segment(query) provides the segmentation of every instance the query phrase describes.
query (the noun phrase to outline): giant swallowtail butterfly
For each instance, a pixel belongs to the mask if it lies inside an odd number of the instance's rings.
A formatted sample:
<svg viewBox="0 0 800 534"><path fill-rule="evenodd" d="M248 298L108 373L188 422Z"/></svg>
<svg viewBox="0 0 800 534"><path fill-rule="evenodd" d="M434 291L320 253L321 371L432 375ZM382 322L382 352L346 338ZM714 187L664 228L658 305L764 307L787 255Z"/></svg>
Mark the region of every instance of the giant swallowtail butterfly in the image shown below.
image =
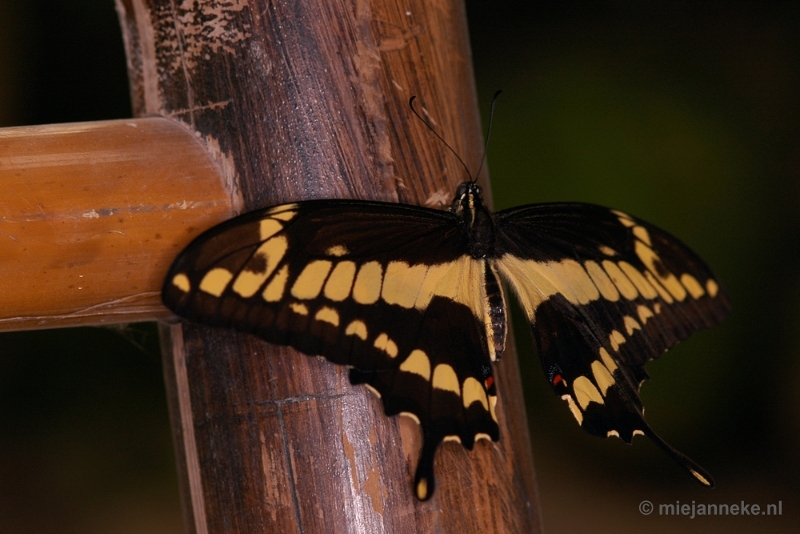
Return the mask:
<svg viewBox="0 0 800 534"><path fill-rule="evenodd" d="M616 436L629 444L635 434L645 434L705 486L714 485L708 472L661 440L645 422L638 390L647 375L644 365L696 331L719 324L729 312L729 300L704 262L679 240L660 229L625 213L589 204L561 203L528 205L491 213L483 204L480 186L471 182L460 185L449 212L402 204L347 200L316 200L280 205L241 215L201 234L177 258L165 279L163 302L178 315L205 324L234 328L349 367L351 383L367 385L379 394L387 415L407 414L420 424L424 443L415 473L414 494L423 501L434 493L433 463L436 450L445 439L457 439L469 450L479 438L499 440L492 364L503 352L508 322L502 279L516 295L530 323L547 380L585 430L600 437Z"/></svg>

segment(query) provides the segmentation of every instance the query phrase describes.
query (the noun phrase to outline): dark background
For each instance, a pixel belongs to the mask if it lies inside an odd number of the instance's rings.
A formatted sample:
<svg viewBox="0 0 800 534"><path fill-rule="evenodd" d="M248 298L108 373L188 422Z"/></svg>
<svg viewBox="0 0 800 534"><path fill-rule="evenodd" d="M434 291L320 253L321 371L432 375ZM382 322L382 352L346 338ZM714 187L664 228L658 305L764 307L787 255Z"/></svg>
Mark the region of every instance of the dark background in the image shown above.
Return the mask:
<svg viewBox="0 0 800 534"><path fill-rule="evenodd" d="M578 200L613 206L668 229L701 253L733 298L734 312L722 327L699 334L647 368L653 378L641 390L650 425L667 441L708 469L716 477L717 489L702 489L643 437L630 448L615 439L600 440L585 434L545 383L523 322L515 325L528 398L528 413L546 532L794 531L800 506L800 206L800 8L796 3L684 2L499 2L467 1L479 95L484 109L497 88L505 90L498 104L489 159L496 207L555 200ZM182 528L157 338L154 325L132 325L120 329L92 328L13 333L0 335L0 532L180 532ZM125 59L112 0L0 0L0 127L130 117ZM659 503L782 503L782 517L665 517L640 515L638 505L644 499ZM472 165L481 155L466 155Z"/></svg>

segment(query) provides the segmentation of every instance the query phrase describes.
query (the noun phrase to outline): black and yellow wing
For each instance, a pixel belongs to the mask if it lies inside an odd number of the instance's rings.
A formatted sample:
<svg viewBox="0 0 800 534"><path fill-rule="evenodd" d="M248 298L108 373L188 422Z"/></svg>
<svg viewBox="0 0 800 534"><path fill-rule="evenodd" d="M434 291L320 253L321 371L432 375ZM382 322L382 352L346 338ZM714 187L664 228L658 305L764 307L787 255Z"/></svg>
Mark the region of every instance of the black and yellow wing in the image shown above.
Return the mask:
<svg viewBox="0 0 800 534"><path fill-rule="evenodd" d="M453 213L398 204L327 200L283 205L243 215L213 228L193 241L173 264L163 286L163 302L180 316L214 326L231 327L257 335L269 342L289 346L351 368L351 382L368 384L381 398L387 415L406 414L420 424L424 443L415 479L415 493L422 500L433 493L433 458L441 441L454 438L470 450L477 438L499 439L499 431L494 410L496 396L490 361L495 358L494 345L488 343L483 311L489 297L485 295L486 263L466 255L467 242Z"/></svg>
<svg viewBox="0 0 800 534"><path fill-rule="evenodd" d="M537 204L491 213L483 205L480 188L472 182L460 186L450 211L378 202L323 200L281 205L239 216L200 235L177 257L163 285L163 302L178 315L210 325L232 327L349 367L351 383L368 385L381 399L387 415L406 414L420 424L424 442L415 477L415 496L427 500L434 490L433 461L440 442L453 438L471 450L477 438L499 439L491 363L501 356L505 342L506 308L500 278L504 278L516 292L533 330L547 379L585 430L600 437L615 435L629 443L637 432L650 437L704 485L714 485L709 474L661 440L645 423L638 391L647 374L643 365L698 330L719 324L729 312L729 301L706 265L690 249L664 231L621 212L584 204Z"/></svg>
<svg viewBox="0 0 800 534"><path fill-rule="evenodd" d="M597 436L617 436L629 444L636 433L647 435L704 485L714 486L709 473L661 440L645 422L638 388L648 376L643 365L700 329L717 326L731 309L727 297L704 262L676 238L654 226L619 211L586 204L535 204L503 211L496 215L498 231L496 249L499 270L515 290L531 324L544 372L556 394L567 401L575 418L584 429Z"/></svg>

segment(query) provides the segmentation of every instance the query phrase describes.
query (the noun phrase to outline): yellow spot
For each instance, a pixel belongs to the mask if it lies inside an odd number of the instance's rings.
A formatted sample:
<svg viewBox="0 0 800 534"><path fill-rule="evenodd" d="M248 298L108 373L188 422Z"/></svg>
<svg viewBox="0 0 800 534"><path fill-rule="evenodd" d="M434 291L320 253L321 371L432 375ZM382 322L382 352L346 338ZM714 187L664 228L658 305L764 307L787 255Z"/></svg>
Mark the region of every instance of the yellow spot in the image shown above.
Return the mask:
<svg viewBox="0 0 800 534"><path fill-rule="evenodd" d="M612 330L612 331L609 337L609 340L613 350L617 351L619 350L619 346L623 344L626 340L622 333L616 330Z"/></svg>
<svg viewBox="0 0 800 534"><path fill-rule="evenodd" d="M269 276L284 256L288 248L288 242L286 236L276 236L266 241L258 248L254 254L254 256L260 255L266 260L267 266L263 273L267 276Z"/></svg>
<svg viewBox="0 0 800 534"><path fill-rule="evenodd" d="M475 402L480 402L484 409L488 411L488 402L484 388L482 384L478 380L473 377L468 377L463 384L463 392L462 394L463 404L465 408L469 408L470 405Z"/></svg>
<svg viewBox="0 0 800 534"><path fill-rule="evenodd" d="M404 416L414 421L416 424L421 425L421 423L419 417L415 414L414 414L410 412L404 411L399 413L400 416Z"/></svg>
<svg viewBox="0 0 800 534"><path fill-rule="evenodd" d="M607 437L615 437L619 438L619 433L615 430L609 430L607 433Z"/></svg>
<svg viewBox="0 0 800 534"><path fill-rule="evenodd" d="M430 381L431 373L430 361L426 353L418 349L415 349L398 368L402 371L419 375L427 381Z"/></svg>
<svg viewBox="0 0 800 534"><path fill-rule="evenodd" d="M260 240L264 241L270 238L283 229L283 225L275 219L271 218L266 218L261 220L259 226L259 230Z"/></svg>
<svg viewBox="0 0 800 534"><path fill-rule="evenodd" d="M602 263L603 267L623 297L630 300L637 297L638 293L635 287L631 282L624 274L616 264L608 260L604 260Z"/></svg>
<svg viewBox="0 0 800 534"><path fill-rule="evenodd" d="M602 361L606 368L612 373L618 368L616 363L610 355L602 346L599 350L599 353Z"/></svg>
<svg viewBox="0 0 800 534"><path fill-rule="evenodd" d="M453 441L458 443L462 443L460 436L456 435L448 435L443 438L443 441Z"/></svg>
<svg viewBox="0 0 800 534"><path fill-rule="evenodd" d="M191 288L191 284L189 278L183 273L179 273L173 277L172 282L173 285L185 293L189 292Z"/></svg>
<svg viewBox="0 0 800 534"><path fill-rule="evenodd" d="M538 306L545 300L558 292L555 286L540 273L539 268L545 264L539 263L532 260L522 260L510 254L505 254L496 264L505 279L510 281L529 320L534 322Z"/></svg>
<svg viewBox="0 0 800 534"><path fill-rule="evenodd" d="M711 486L711 482L702 475L695 470L691 468L689 468L690 473L696 478L703 484L707 486Z"/></svg>
<svg viewBox="0 0 800 534"><path fill-rule="evenodd" d="M331 247L326 250L326 254L330 256L340 257L349 254L348 250L345 246L341 245L336 245Z"/></svg>
<svg viewBox="0 0 800 534"><path fill-rule="evenodd" d="M396 304L409 309L414 306L419 294L421 286L429 268L425 265L421 265L410 266L406 263L397 261L388 263L383 279L383 283L381 295L384 301L390 304Z"/></svg>
<svg viewBox="0 0 800 534"><path fill-rule="evenodd" d="M358 272L353 289L353 298L357 303L367 305L376 303L381 293L382 278L383 274L381 264L375 261L362 265Z"/></svg>
<svg viewBox="0 0 800 534"><path fill-rule="evenodd" d="M646 228L639 226L635 226L633 229L633 233L636 237L647 245L652 246L649 234Z"/></svg>
<svg viewBox="0 0 800 534"><path fill-rule="evenodd" d="M657 302L656 302L653 307L654 313L657 314L661 313L661 304Z"/></svg>
<svg viewBox="0 0 800 534"><path fill-rule="evenodd" d="M252 258L239 273L234 283L232 288L236 293L245 298L253 296L272 273L284 256L288 247L288 243L285 236L278 236L264 242L255 252ZM260 257L265 262L263 271L253 271L247 267Z"/></svg>
<svg viewBox="0 0 800 534"><path fill-rule="evenodd" d="M566 260L559 262L548 262L547 267L554 273L550 276L546 275L557 288L570 302L580 304L585 304L598 299L600 294L598 288L593 282L581 264L573 260Z"/></svg>
<svg viewBox="0 0 800 534"><path fill-rule="evenodd" d="M319 295L332 266L332 262L325 260L316 260L309 262L295 281L292 287L291 294L299 299L314 299Z"/></svg>
<svg viewBox="0 0 800 534"><path fill-rule="evenodd" d="M398 348L394 341L390 339L386 333L381 333L375 340L374 347L384 352L389 356L393 358L397 356L398 352Z"/></svg>
<svg viewBox="0 0 800 534"><path fill-rule="evenodd" d="M333 269L325 285L324 294L328 299L335 301L342 301L349 297L355 276L356 270L356 264L351 261L340 261Z"/></svg>
<svg viewBox="0 0 800 534"><path fill-rule="evenodd" d="M206 273L199 285L199 289L216 297L220 297L233 277L233 274L225 268L215 268Z"/></svg>
<svg viewBox="0 0 800 534"><path fill-rule="evenodd" d="M280 301L283 297L289 273L288 265L284 265L268 284L262 294L263 299L268 302L275 302Z"/></svg>
<svg viewBox="0 0 800 534"><path fill-rule="evenodd" d="M625 213L618 210L611 210L612 213L618 216L618 219L620 223L627 227L631 227L635 225L635 223L632 219L632 217Z"/></svg>
<svg viewBox="0 0 800 534"><path fill-rule="evenodd" d="M300 303L292 303L291 302L290 307L296 314L306 316L310 313L308 309L304 304Z"/></svg>
<svg viewBox="0 0 800 534"><path fill-rule="evenodd" d="M335 327L339 326L340 319L339 315L337 311L329 307L323 307L315 314L315 320L328 323Z"/></svg>
<svg viewBox="0 0 800 534"><path fill-rule="evenodd" d="M709 294L712 298L716 296L718 292L719 288L718 284L712 279L709 279L706 283L706 289Z"/></svg>
<svg viewBox="0 0 800 534"><path fill-rule="evenodd" d="M367 329L365 323L359 320L353 320L347 327L345 331L345 335L353 335L359 338L364 342L367 338L368 334Z"/></svg>
<svg viewBox="0 0 800 534"><path fill-rule="evenodd" d="M433 388L453 392L459 396L461 393L457 376L452 366L445 364L439 364L434 368L432 384Z"/></svg>
<svg viewBox="0 0 800 534"><path fill-rule="evenodd" d="M573 389L577 403L582 409L586 409L590 402L595 402L599 404L604 404L604 401L599 391L589 379L585 376L580 376L573 382Z"/></svg>
<svg viewBox="0 0 800 534"><path fill-rule="evenodd" d="M421 478L418 482L416 488L416 495L419 500L426 500L428 497L428 483L427 478Z"/></svg>
<svg viewBox="0 0 800 534"><path fill-rule="evenodd" d="M440 296L454 301L467 307L478 321L482 321L484 316L486 303L481 292L474 289L484 284L484 271L486 264L486 260L477 260L464 256L455 261L430 267L423 282L414 305L417 310L425 310L433 296ZM439 279L436 285L431 285L435 279Z"/></svg>
<svg viewBox="0 0 800 534"><path fill-rule="evenodd" d="M697 299L704 295L705 292L701 284L691 275L687 273L681 275L680 281L694 299Z"/></svg>
<svg viewBox="0 0 800 534"><path fill-rule="evenodd" d="M641 435L643 436L645 435L643 431L641 430L633 430L632 435L633 436Z"/></svg>
<svg viewBox="0 0 800 534"><path fill-rule="evenodd" d="M648 283L643 274L629 263L622 261L618 264L620 268L631 281L639 292L644 298L651 299L655 298L658 294L652 285Z"/></svg>
<svg viewBox="0 0 800 534"><path fill-rule="evenodd" d="M297 214L296 210L297 206L296 202L291 204L286 204L281 206L277 206L274 210L283 210L269 213L270 216L283 221L289 221Z"/></svg>
<svg viewBox="0 0 800 534"><path fill-rule="evenodd" d="M256 273L246 270L241 270L236 278L232 287L232 290L244 298L250 298L256 293L266 279L267 277L262 273Z"/></svg>
<svg viewBox="0 0 800 534"><path fill-rule="evenodd" d="M561 262L539 262L532 260L522 260L506 253L496 264L504 278L510 281L519 298L530 321L535 320L536 310L540 304L551 296L560 293L572 304L584 304L600 298L600 290L584 268L577 262L573 260L565 260Z"/></svg>
<svg viewBox="0 0 800 534"><path fill-rule="evenodd" d="M614 379L608 368L599 360L595 360L591 365L592 372L596 383L597 383L602 395L605 396L608 389L611 386L615 383Z"/></svg>
<svg viewBox="0 0 800 534"><path fill-rule="evenodd" d="M645 276L647 280L657 291L660 297L668 303L670 304L674 302L672 295L658 282L650 271L645 272Z"/></svg>
<svg viewBox="0 0 800 534"><path fill-rule="evenodd" d="M609 247L604 245L600 245L598 248L602 253L608 256L613 256L617 255L617 252L613 249Z"/></svg>
<svg viewBox="0 0 800 534"><path fill-rule="evenodd" d="M616 287L603 269L595 261L586 261L585 266L586 270L602 296L607 300L614 302L618 300L620 295Z"/></svg>
<svg viewBox="0 0 800 534"><path fill-rule="evenodd" d="M375 388L369 384L365 383L365 387L373 394L378 398L380 399L382 396L380 392Z"/></svg>
<svg viewBox="0 0 800 534"><path fill-rule="evenodd" d="M495 422L499 422L497 417L496 412L497 397L494 395L489 395L489 408L490 414L492 418Z"/></svg>
<svg viewBox="0 0 800 534"><path fill-rule="evenodd" d="M484 433L476 433L474 437L474 439L476 442L483 439L488 441L492 441L490 436L488 434Z"/></svg>
<svg viewBox="0 0 800 534"><path fill-rule="evenodd" d="M660 260L655 252L650 248L640 241L636 241L635 246L635 251L637 255L648 269L654 275L676 300L683 301L686 296L686 291L673 273L660 274L656 266L656 262L660 262Z"/></svg>
<svg viewBox="0 0 800 534"><path fill-rule="evenodd" d="M420 282L415 281L418 285L418 293L413 305L417 310L425 310L434 296L440 296L464 305L468 307L478 321L484 316L485 303L480 291L474 289L484 283L484 269L486 262L482 260L475 260L467 256L465 256L453 262L430 266L424 266L427 271ZM420 280L413 271L417 267L410 267L412 280Z"/></svg>
<svg viewBox="0 0 800 534"><path fill-rule="evenodd" d="M641 326L633 317L625 315L623 319L624 319L624 324L626 331L629 336L633 334L634 330L638 329L641 330Z"/></svg>
<svg viewBox="0 0 800 534"><path fill-rule="evenodd" d="M582 424L583 416L581 411L578 407L573 399L570 395L565 394L561 398L567 402L569 407L570 411L577 421L580 426Z"/></svg>
<svg viewBox="0 0 800 534"><path fill-rule="evenodd" d="M414 303L414 307L419 310L426 309L434 295L443 293L440 284L451 269L456 270L453 263L437 265L428 267L424 278L418 288L418 292L417 297Z"/></svg>
<svg viewBox="0 0 800 534"><path fill-rule="evenodd" d="M651 318L655 316L648 307L640 304L637 308L637 313L640 320L642 324L646 324L650 317Z"/></svg>

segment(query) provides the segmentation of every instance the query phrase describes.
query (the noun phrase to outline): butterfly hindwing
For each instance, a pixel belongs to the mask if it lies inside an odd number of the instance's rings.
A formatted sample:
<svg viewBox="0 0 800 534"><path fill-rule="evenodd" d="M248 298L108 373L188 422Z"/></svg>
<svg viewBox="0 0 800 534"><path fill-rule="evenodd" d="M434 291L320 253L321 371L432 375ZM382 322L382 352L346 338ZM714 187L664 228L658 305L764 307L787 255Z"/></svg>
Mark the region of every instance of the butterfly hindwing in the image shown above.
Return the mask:
<svg viewBox="0 0 800 534"><path fill-rule="evenodd" d="M499 310L500 336L487 327L484 310L489 299L483 287L486 263L465 255L466 242L452 213L397 204L345 201L313 201L278 206L240 216L199 236L174 263L163 287L164 302L179 315L210 325L232 327L254 334L270 342L291 346L307 354L324 356L330 361L351 367L351 382L368 384L381 398L387 415L407 414L421 424L423 447L415 480L415 494L423 500L433 492L433 457L442 440L455 439L471 449L476 438L500 438L494 411L496 399L490 362L501 349L505 330L504 304L495 294L491 301ZM486 342L489 335L499 350Z"/></svg>
<svg viewBox="0 0 800 534"><path fill-rule="evenodd" d="M386 299L381 297L385 275L390 263L395 267L417 264L421 258L418 247L407 245L425 237L435 252L426 258L428 264L448 264L459 257L457 241L443 243L435 241L449 221L433 210L419 210L401 205L343 201L312 201L299 204L288 204L246 214L214 228L196 239L182 254L172 267L164 288L164 301L181 316L216 326L230 326L256 334L270 342L295 346L305 352L323 355L335 362L368 369L396 366L391 345L375 348L375 335L366 329L365 320L387 324L403 320L412 332L420 320L403 312L416 304L399 283L395 292L387 287L395 305L384 306ZM417 273L400 273L413 278ZM347 217L336 216L346 211Z"/></svg>
<svg viewBox="0 0 800 534"><path fill-rule="evenodd" d="M434 490L433 463L435 452L443 440L456 440L468 449L472 449L475 441L480 438L499 440L499 429L495 415L496 393L490 363L483 349L487 344L477 328L464 328L475 322L471 311L465 306L456 305L444 298L435 297L424 314L427 326L415 345L417 349L396 369L371 372L351 370L351 382L366 383L376 390L383 400L387 416L404 413L417 417L423 432L423 448L415 477L415 490L417 497L424 501Z"/></svg>
<svg viewBox="0 0 800 534"><path fill-rule="evenodd" d="M537 315L537 326L533 329L535 341L539 347L541 361L549 383L557 395L568 403L571 413L585 431L600 437L617 436L628 444L636 434L646 435L702 484L714 487L713 479L704 469L661 439L644 420L643 409L638 393L642 378L633 374L638 370L646 376L642 367L628 364L632 343L626 347L597 334L603 330L592 327L562 295L556 295L549 300L547 305L540 306ZM629 336L634 341L657 335L653 330L652 323L640 332L635 330ZM624 328L624 319L615 325L612 320L605 324L607 329Z"/></svg>

